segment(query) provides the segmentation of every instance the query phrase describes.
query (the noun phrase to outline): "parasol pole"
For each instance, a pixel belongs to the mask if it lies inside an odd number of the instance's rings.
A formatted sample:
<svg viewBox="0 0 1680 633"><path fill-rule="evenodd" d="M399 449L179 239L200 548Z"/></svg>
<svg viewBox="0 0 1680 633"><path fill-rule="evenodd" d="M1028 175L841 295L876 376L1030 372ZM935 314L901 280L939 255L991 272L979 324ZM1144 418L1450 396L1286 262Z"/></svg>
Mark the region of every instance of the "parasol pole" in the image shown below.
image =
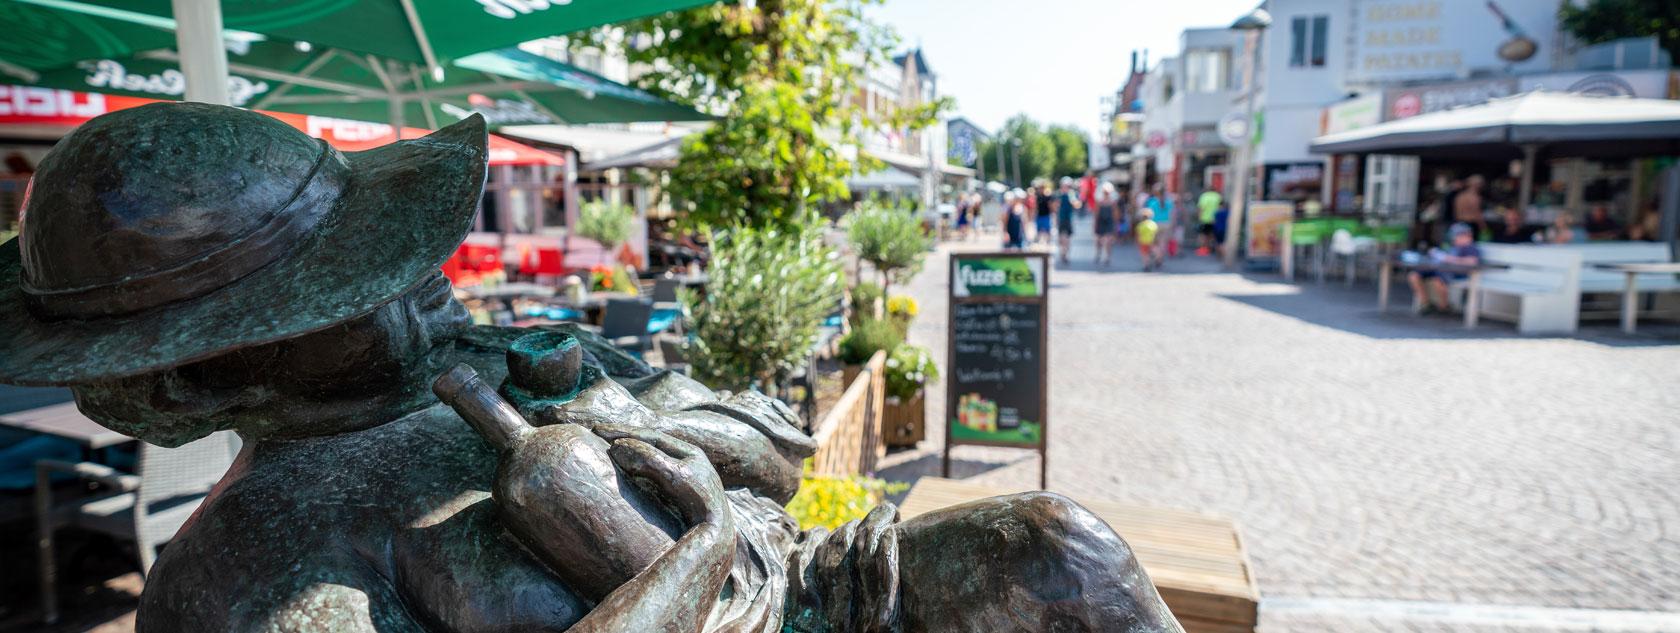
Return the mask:
<svg viewBox="0 0 1680 633"><path fill-rule="evenodd" d="M185 100L220 105L229 105L228 82L229 73L226 51L222 36L222 13L219 0L172 0L181 70L185 80Z"/></svg>

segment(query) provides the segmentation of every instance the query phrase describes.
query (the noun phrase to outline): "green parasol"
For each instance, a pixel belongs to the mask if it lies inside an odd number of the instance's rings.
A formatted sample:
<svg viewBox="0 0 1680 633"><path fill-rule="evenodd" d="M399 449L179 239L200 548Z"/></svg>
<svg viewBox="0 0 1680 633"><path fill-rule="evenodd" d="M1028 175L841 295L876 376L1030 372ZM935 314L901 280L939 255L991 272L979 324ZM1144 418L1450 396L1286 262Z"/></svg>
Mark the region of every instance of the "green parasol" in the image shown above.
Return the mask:
<svg viewBox="0 0 1680 633"><path fill-rule="evenodd" d="M514 48L469 55L448 65L444 81L433 81L417 66L337 49L270 40L251 43L228 56L230 104L248 108L400 124L422 124L435 130L478 112L494 125L706 120L704 114L577 68ZM36 86L165 99L181 99L182 89L174 51L160 49L125 58L88 59L67 67L39 70Z"/></svg>
<svg viewBox="0 0 1680 633"><path fill-rule="evenodd" d="M5 34L0 39L0 73L33 84L37 70L67 65L86 58L125 56L141 50L169 47L175 44L175 34L153 21L149 23L84 14L10 0L0 0L0 24L5 25Z"/></svg>
<svg viewBox="0 0 1680 633"><path fill-rule="evenodd" d="M332 48L373 54L389 59L427 65L435 75L445 62L489 50L502 49L522 42L710 3L714 0L289 0L221 0L220 5L222 27L292 40L305 41ZM98 5L160 17L173 17L172 0L99 0Z"/></svg>

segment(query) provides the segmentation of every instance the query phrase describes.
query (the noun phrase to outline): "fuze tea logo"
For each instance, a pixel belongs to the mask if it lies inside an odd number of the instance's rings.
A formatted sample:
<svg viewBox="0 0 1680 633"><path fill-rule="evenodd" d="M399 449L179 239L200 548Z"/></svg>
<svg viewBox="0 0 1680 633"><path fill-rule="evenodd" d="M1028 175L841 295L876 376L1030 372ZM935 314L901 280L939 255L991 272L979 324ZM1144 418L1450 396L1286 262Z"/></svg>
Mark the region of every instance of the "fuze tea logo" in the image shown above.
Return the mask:
<svg viewBox="0 0 1680 633"><path fill-rule="evenodd" d="M959 259L953 295L957 297L980 296L1040 296L1043 290L1040 284L1042 260L1038 258L1008 258Z"/></svg>

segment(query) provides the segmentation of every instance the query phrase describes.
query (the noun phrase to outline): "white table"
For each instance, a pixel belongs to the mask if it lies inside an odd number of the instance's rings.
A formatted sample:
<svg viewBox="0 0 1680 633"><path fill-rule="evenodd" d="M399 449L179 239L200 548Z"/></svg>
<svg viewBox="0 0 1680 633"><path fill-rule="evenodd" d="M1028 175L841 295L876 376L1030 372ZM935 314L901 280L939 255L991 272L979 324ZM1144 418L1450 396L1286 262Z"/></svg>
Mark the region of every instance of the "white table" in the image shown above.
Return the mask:
<svg viewBox="0 0 1680 633"><path fill-rule="evenodd" d="M1625 277L1621 316L1621 328L1624 333L1632 334L1636 332L1639 303L1638 276L1644 274L1680 274L1680 262L1654 262L1650 263L1617 263L1599 264L1594 267L1623 273Z"/></svg>

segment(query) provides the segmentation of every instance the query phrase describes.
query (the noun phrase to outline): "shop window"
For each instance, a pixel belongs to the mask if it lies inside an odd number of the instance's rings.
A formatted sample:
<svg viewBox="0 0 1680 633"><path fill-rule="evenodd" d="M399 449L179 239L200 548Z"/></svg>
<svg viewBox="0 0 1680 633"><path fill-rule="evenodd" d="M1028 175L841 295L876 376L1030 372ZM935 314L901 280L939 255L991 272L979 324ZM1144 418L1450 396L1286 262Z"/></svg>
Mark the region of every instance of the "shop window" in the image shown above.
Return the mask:
<svg viewBox="0 0 1680 633"><path fill-rule="evenodd" d="M1325 66L1327 54L1328 32L1328 15L1298 16L1291 19L1291 45L1290 66L1297 67L1319 68Z"/></svg>

